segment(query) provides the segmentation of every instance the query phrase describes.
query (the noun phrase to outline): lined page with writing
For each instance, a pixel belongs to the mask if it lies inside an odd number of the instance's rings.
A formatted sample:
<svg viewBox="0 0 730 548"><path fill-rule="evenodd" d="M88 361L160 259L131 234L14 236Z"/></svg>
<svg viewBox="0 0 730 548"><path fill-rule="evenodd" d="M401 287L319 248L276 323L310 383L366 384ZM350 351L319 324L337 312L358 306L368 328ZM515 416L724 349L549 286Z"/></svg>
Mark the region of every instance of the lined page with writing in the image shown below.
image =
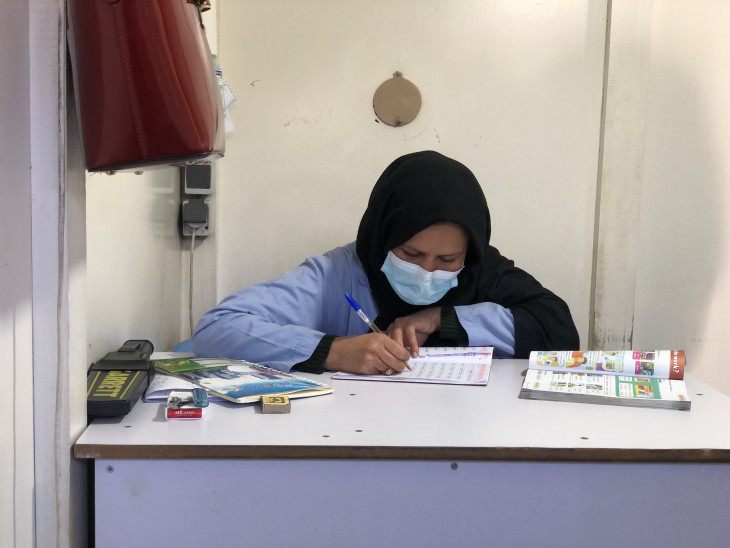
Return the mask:
<svg viewBox="0 0 730 548"><path fill-rule="evenodd" d="M406 370L390 375L359 375L340 372L333 374L332 379L362 380L378 381L474 385L487 386L491 366L493 347L421 347L418 358L412 358L407 362L413 371Z"/></svg>

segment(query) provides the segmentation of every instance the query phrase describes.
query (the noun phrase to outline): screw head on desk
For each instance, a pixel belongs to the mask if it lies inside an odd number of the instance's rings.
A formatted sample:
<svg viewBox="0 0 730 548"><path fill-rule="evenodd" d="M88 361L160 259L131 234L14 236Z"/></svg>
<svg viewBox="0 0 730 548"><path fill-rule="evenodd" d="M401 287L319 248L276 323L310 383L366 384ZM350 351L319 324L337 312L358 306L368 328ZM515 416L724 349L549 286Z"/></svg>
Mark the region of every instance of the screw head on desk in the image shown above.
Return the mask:
<svg viewBox="0 0 730 548"><path fill-rule="evenodd" d="M111 465L107 465L105 469L107 473L113 473L114 471L114 467Z"/></svg>

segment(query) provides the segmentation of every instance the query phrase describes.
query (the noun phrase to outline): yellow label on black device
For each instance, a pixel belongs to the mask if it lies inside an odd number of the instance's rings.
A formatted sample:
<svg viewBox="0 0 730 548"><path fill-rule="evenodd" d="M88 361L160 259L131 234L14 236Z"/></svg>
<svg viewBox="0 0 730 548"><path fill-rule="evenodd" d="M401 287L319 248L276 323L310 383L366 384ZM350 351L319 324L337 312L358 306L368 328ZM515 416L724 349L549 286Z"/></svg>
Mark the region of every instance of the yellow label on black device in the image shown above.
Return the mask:
<svg viewBox="0 0 730 548"><path fill-rule="evenodd" d="M147 372L137 371L113 371L98 371L91 382L87 392L87 397L92 398L100 398L123 399L135 384L139 376Z"/></svg>

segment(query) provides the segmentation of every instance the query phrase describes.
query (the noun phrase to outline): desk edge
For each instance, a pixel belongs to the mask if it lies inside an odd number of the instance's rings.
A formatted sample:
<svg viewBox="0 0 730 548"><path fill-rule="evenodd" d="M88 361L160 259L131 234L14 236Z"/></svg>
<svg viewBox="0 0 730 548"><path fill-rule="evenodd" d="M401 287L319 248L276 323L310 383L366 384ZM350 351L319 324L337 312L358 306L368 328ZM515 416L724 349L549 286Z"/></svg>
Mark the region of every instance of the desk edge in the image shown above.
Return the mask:
<svg viewBox="0 0 730 548"><path fill-rule="evenodd" d="M481 448L465 447L418 447L400 446L396 447L346 446L269 446L153 445L97 445L76 443L74 447L74 457L80 459L249 459L326 460L399 460L444 461L534 461L563 462L612 462L653 463L662 462L685 463L730 463L730 449L693 448L687 449L659 449L496 447Z"/></svg>

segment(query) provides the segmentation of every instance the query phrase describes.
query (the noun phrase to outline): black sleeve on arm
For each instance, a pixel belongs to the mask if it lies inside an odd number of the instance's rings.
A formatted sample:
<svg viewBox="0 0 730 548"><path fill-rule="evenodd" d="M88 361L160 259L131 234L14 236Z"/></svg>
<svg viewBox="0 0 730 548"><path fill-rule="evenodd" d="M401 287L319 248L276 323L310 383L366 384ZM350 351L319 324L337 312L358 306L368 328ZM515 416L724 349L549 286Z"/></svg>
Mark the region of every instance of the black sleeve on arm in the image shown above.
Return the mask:
<svg viewBox="0 0 730 548"><path fill-rule="evenodd" d="M515 340L515 358L528 358L531 351L536 350L580 350L579 336L566 303L561 299L545 289L547 294L526 305L516 305L510 308L514 318Z"/></svg>
<svg viewBox="0 0 730 548"><path fill-rule="evenodd" d="M452 306L441 306L440 320L441 324L440 331L440 338L450 341L450 345L455 346L468 346L468 334L459 321L455 308Z"/></svg>
<svg viewBox="0 0 730 548"><path fill-rule="evenodd" d="M532 350L580 350L579 336L567 304L559 297L544 287L531 275L515 266L512 261L506 260L496 270L492 283L492 300L509 309L514 319L515 341L515 358L527 358Z"/></svg>
<svg viewBox="0 0 730 548"><path fill-rule="evenodd" d="M292 369L304 372L322 374L325 370L324 363L329 353L332 344L335 338L335 335L324 335L312 354L308 359L293 366Z"/></svg>

